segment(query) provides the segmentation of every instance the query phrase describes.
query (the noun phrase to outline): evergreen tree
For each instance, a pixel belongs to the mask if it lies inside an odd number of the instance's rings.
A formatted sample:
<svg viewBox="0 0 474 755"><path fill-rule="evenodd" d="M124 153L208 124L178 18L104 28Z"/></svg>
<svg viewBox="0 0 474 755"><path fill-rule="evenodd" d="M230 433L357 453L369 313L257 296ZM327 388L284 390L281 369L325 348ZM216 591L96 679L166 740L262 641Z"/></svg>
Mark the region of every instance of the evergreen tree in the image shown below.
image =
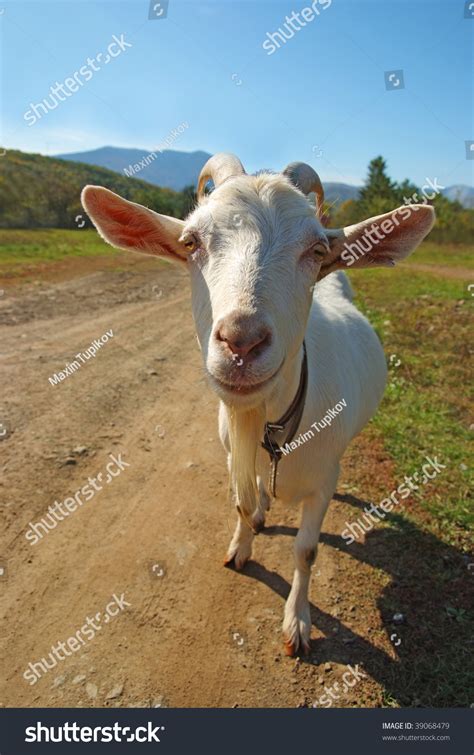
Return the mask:
<svg viewBox="0 0 474 755"><path fill-rule="evenodd" d="M402 183L398 184L396 188L397 202L398 205L406 204L405 199L409 199L411 203L421 203L423 196L421 190L414 184L407 179L405 179Z"/></svg>
<svg viewBox="0 0 474 755"><path fill-rule="evenodd" d="M378 156L369 162L368 175L366 181L360 192L359 202L361 211L369 216L386 212L394 208L397 204L398 199L397 192L397 186L388 176L386 170L386 162L382 156Z"/></svg>

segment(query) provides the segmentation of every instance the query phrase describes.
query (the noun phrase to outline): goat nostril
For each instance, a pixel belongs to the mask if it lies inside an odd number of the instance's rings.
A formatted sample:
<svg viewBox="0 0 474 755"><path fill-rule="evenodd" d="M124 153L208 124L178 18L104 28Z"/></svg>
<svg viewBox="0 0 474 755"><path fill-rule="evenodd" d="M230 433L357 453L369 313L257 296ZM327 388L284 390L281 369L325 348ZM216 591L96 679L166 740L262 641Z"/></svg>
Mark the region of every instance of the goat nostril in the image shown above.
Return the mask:
<svg viewBox="0 0 474 755"><path fill-rule="evenodd" d="M255 339L251 344L248 352L253 354L252 355L256 356L262 352L264 348L268 347L270 340L270 335L267 331Z"/></svg>
<svg viewBox="0 0 474 755"><path fill-rule="evenodd" d="M226 332L224 328L222 328L216 331L216 338L217 340L225 343L230 347L233 342L233 340L231 336L228 332Z"/></svg>
<svg viewBox="0 0 474 755"><path fill-rule="evenodd" d="M224 327L216 330L216 339L226 344L228 349L232 352L233 358L240 357L245 357L249 356L254 357L258 356L264 348L268 346L271 340L271 333L266 329L255 334L248 334L244 335L229 331Z"/></svg>

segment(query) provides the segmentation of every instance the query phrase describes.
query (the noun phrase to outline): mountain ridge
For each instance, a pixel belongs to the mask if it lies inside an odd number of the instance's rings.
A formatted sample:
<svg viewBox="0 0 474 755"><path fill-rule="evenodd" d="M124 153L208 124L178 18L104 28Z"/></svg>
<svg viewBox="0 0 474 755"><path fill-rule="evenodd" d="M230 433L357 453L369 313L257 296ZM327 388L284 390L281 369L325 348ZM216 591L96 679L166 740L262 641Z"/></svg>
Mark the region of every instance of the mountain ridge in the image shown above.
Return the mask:
<svg viewBox="0 0 474 755"><path fill-rule="evenodd" d="M111 170L124 176L139 178L154 185L179 191L188 186L195 186L200 170L211 155L203 150L197 150L188 152L170 149L150 151L146 149L114 147L112 144L88 151L55 155L57 159L94 165ZM360 187L344 182L324 182L327 203L336 205L351 199L358 199ZM474 208L474 187L458 184L444 188L441 193L452 201L458 200L465 208Z"/></svg>

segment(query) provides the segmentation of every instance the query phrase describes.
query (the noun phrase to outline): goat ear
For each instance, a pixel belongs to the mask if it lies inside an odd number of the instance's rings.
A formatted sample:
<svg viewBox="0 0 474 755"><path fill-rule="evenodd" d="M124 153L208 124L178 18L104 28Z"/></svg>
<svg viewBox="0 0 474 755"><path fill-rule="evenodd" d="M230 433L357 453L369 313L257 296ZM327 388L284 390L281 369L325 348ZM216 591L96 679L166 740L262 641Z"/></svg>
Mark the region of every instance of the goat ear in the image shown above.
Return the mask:
<svg viewBox="0 0 474 755"><path fill-rule="evenodd" d="M83 189L81 196L82 204L101 236L114 247L166 258L185 263L189 253L179 239L184 229L184 221L156 213L140 205L124 199L106 188L89 185Z"/></svg>
<svg viewBox="0 0 474 755"><path fill-rule="evenodd" d="M391 267L411 254L432 228L435 220L435 211L430 205L410 205L400 207L388 213L370 218L358 224L341 229L324 229L331 249L325 258L318 277L320 279L337 269L370 267L379 266Z"/></svg>

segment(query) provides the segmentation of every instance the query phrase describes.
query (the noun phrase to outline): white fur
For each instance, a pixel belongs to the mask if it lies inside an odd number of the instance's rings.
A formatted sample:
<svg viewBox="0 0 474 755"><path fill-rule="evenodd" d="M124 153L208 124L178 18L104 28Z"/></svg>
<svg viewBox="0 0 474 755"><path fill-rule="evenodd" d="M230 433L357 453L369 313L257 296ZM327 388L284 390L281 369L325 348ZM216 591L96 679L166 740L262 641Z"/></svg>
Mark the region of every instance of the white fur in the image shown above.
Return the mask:
<svg viewBox="0 0 474 755"><path fill-rule="evenodd" d="M406 207L346 229L328 231L320 225L306 197L282 175L262 174L255 176L240 175L224 182L184 221L166 219L98 187L85 187L82 203L105 239L116 246L165 256L187 266L191 278L193 313L208 380L221 399L219 411L219 433L228 454L230 476L239 513L238 522L227 556L239 569L251 555L254 531L262 527L269 504L268 478L270 466L268 456L260 445L265 421L279 419L295 396L300 378L304 340L306 344L309 370L307 395L298 433L306 432L343 398L346 406L329 425L280 461L277 482L277 496L286 505L302 504L302 523L295 541L295 569L291 591L286 604L283 628L288 651L308 648L311 628L308 598L310 567L314 560L324 514L336 488L340 459L348 444L374 414L382 396L387 374L383 349L372 327L352 303L352 290L344 273L332 271L344 266L341 257L347 238L352 244L368 226L399 213L392 235L377 243L371 253L357 262L357 267L392 264L408 255L429 231L435 218L432 208L420 205L409 211ZM264 348L240 368L220 335L220 327L236 315L246 317L249 328L264 326L272 336ZM195 252L186 258L189 239L197 239ZM258 388L246 394L239 380Z"/></svg>
<svg viewBox="0 0 474 755"><path fill-rule="evenodd" d="M305 432L343 398L348 405L333 421L310 440L279 462L276 494L286 506L302 503L303 513L301 526L295 541L295 570L291 592L287 602L283 629L288 648L294 651L309 644L311 626L307 593L308 589L311 563L316 557L320 528L328 505L336 488L339 471L339 462L347 446L373 415L383 394L387 371L384 353L378 338L369 323L350 301L350 286L344 273L337 272L316 285L305 337L308 358L309 380L304 412L298 432ZM302 355L301 349L286 369L290 378L275 388L275 395L268 400L266 414L268 420L276 420L283 414L294 396L299 378ZM240 563L250 557L252 532L240 519L232 545L232 555L238 554ZM257 454L256 472L264 482L269 478L269 455L260 448ZM225 446L229 449L227 411L222 402L220 412L220 435ZM236 545L241 537L241 551Z"/></svg>

